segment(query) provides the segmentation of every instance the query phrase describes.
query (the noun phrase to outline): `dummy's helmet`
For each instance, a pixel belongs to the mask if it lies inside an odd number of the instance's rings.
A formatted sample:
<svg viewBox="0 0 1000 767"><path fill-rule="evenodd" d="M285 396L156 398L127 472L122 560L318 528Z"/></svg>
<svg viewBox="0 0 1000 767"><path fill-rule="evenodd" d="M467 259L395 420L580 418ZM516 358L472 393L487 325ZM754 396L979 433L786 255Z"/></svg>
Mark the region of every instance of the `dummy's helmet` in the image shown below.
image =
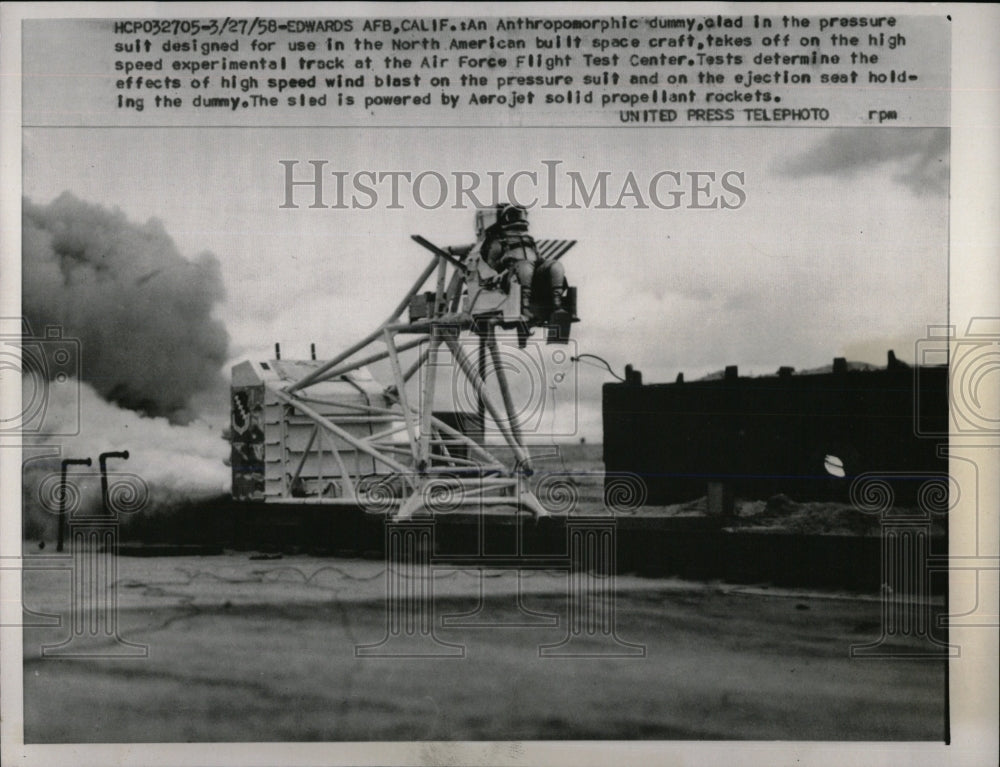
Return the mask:
<svg viewBox="0 0 1000 767"><path fill-rule="evenodd" d="M502 207L499 212L500 225L504 230L508 230L524 232L528 230L528 217L527 210L523 207L510 204L502 205Z"/></svg>
<svg viewBox="0 0 1000 767"><path fill-rule="evenodd" d="M500 203L492 207L476 210L476 237L482 237L489 229L496 227L506 231L526 232L528 228L527 210L523 207L507 203Z"/></svg>

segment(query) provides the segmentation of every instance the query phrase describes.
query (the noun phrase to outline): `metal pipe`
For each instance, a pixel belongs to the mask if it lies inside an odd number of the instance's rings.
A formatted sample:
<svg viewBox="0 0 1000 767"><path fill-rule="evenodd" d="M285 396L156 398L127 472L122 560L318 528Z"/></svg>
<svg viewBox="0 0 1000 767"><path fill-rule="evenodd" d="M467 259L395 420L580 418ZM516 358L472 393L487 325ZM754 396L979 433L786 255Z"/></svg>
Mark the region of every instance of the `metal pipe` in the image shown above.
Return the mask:
<svg viewBox="0 0 1000 767"><path fill-rule="evenodd" d="M314 379L311 383L316 383L332 379L353 371L360 367L368 364L386 359L389 355L388 350L382 352L378 352L356 361L342 366L327 372ZM419 345L425 341L425 338L418 338L407 342L396 347L396 351L405 351ZM288 391L292 393L291 387Z"/></svg>
<svg viewBox="0 0 1000 767"><path fill-rule="evenodd" d="M393 332L415 333L429 333L435 325L452 327L460 331L470 328L472 324L472 317L466 313L444 314L432 320L426 320L410 323L391 323L385 326Z"/></svg>
<svg viewBox="0 0 1000 767"><path fill-rule="evenodd" d="M406 429L405 423L401 425L397 424L397 425L372 434L365 439L372 444L376 442Z"/></svg>
<svg viewBox="0 0 1000 767"><path fill-rule="evenodd" d="M437 361L439 349L443 335L441 330L436 325L432 325L432 330L429 350L428 365L429 371L424 380L422 395L422 409L419 413L420 420L419 447L417 458L417 467L421 472L429 462L431 429L430 428L433 409L436 379L438 368Z"/></svg>
<svg viewBox="0 0 1000 767"><path fill-rule="evenodd" d="M426 281L438 266L438 260L434 258L408 292L400 302L389 317L384 324L388 324L396 320L409 305L410 300L415 296Z"/></svg>
<svg viewBox="0 0 1000 767"><path fill-rule="evenodd" d="M464 264L457 258L445 250L435 245L419 235L412 235L411 239L419 244L440 258L450 263L460 269L464 269Z"/></svg>
<svg viewBox="0 0 1000 767"><path fill-rule="evenodd" d="M317 437L317 494L322 495L324 486L323 457L323 435L317 426L315 430Z"/></svg>
<svg viewBox="0 0 1000 767"><path fill-rule="evenodd" d="M319 413L293 397L286 392L275 388L268 387L272 393L282 401L307 415L330 432L357 449L384 464L395 471L406 474L408 470L405 466L382 455L376 450L353 436Z"/></svg>
<svg viewBox="0 0 1000 767"><path fill-rule="evenodd" d="M467 436L439 419L432 416L431 420L431 424L441 431L454 437L459 440L471 450L475 454L487 461L490 467L504 469L503 464L494 456L489 453L481 446L476 442Z"/></svg>
<svg viewBox="0 0 1000 767"><path fill-rule="evenodd" d="M452 313L458 312L461 298L461 290L465 280L464 271L455 270L452 276L446 291L447 301L447 310Z"/></svg>
<svg viewBox="0 0 1000 767"><path fill-rule="evenodd" d="M340 506L358 506L358 499L352 490L350 496L340 497L342 498L321 496L317 497L287 498L282 498L280 502L284 504L307 505ZM401 501L398 499L387 499L386 504L399 505Z"/></svg>
<svg viewBox="0 0 1000 767"><path fill-rule="evenodd" d="M304 449L303 454L291 479L289 485L293 485L299 477L318 434L319 430L319 426L317 424L313 429L307 444Z"/></svg>
<svg viewBox="0 0 1000 767"><path fill-rule="evenodd" d="M356 489L344 462L337 447L331 440L330 450L341 473L341 479L345 486L347 492L352 498L356 498ZM322 434L320 435L321 445L323 437Z"/></svg>
<svg viewBox="0 0 1000 767"><path fill-rule="evenodd" d="M410 301L437 267L438 260L434 259L425 269L400 303L386 321L370 334L308 375L288 387L287 392L292 393L316 381L328 371L334 368L352 355L366 346L381 335L384 327L394 322L407 307Z"/></svg>
<svg viewBox="0 0 1000 767"><path fill-rule="evenodd" d="M486 391L484 381L478 377L475 370L455 339L449 335L445 335L444 340L451 350L453 356L458 363L463 372L473 385L476 390L477 395L483 398L486 407L508 445L513 451L520 465L530 469L530 460L524 449L514 438L511 432L506 429L499 411Z"/></svg>
<svg viewBox="0 0 1000 767"><path fill-rule="evenodd" d="M99 454L99 461L101 476L102 501L104 512L106 516L114 516L109 507L108 500L108 486L106 466L106 458L120 458L126 461L129 457L128 449L123 451L112 451Z"/></svg>
<svg viewBox="0 0 1000 767"><path fill-rule="evenodd" d="M432 313L433 318L437 318L440 314L444 314L447 307L444 304L446 287L445 282L447 271L447 262L440 259L437 277L437 282L435 296L435 302ZM461 270L457 269L454 274L458 274Z"/></svg>
<svg viewBox="0 0 1000 767"><path fill-rule="evenodd" d="M316 370L290 385L287 389L288 393L293 393L298 390L309 385L319 379L323 374L332 369L341 362L369 344L381 334L381 327L358 342Z"/></svg>
<svg viewBox="0 0 1000 767"><path fill-rule="evenodd" d="M511 430L518 444L524 444L520 426L510 393L507 378L500 358L498 346L495 337L491 334L489 339L490 343L489 347L497 377L502 397L510 422Z"/></svg>
<svg viewBox="0 0 1000 767"><path fill-rule="evenodd" d="M405 384L427 360L429 352L429 348L425 348L420 353L418 358L403 375L403 380Z"/></svg>
<svg viewBox="0 0 1000 767"><path fill-rule="evenodd" d="M493 326L488 326L485 332L479 335L478 354L478 372L485 385L487 370L487 338L492 338L494 330ZM477 421L481 434L481 438L485 443L486 427L485 415L486 417L485 403L482 396L477 396Z"/></svg>
<svg viewBox="0 0 1000 767"><path fill-rule="evenodd" d="M459 440L477 455L487 462L490 467L497 468L503 468L503 464L494 456L488 452L478 443L441 420L431 415L430 422L433 426ZM335 403L344 409L363 413L367 413L390 417L394 419L401 419L402 415L399 411L388 408L383 408L370 405L357 405L346 403ZM307 398L296 398L297 402L310 402L315 401ZM411 405L411 411L417 412L415 407ZM372 437L368 437L365 441L370 441Z"/></svg>
<svg viewBox="0 0 1000 767"><path fill-rule="evenodd" d="M406 455L412 459L412 450L409 448L401 446L397 444L377 442L372 443L372 445L376 446L381 450Z"/></svg>
<svg viewBox="0 0 1000 767"><path fill-rule="evenodd" d="M418 451L417 430L413 423L407 397L405 383L403 379L396 347L391 333L385 329L384 337L396 386L396 394L402 407L412 455L414 462L419 460Z"/></svg>
<svg viewBox="0 0 1000 767"><path fill-rule="evenodd" d="M462 466L473 467L477 467L481 465L478 462L449 454L446 456L436 456L440 458L440 463L446 466L453 466L458 467Z"/></svg>
<svg viewBox="0 0 1000 767"><path fill-rule="evenodd" d="M399 416L355 415L333 414L324 414L339 424L356 424L385 423L399 420ZM311 419L305 416L296 417L291 415L288 419L288 423L292 425L311 422ZM301 401L307 404L318 404L314 401L307 398L301 398Z"/></svg>
<svg viewBox="0 0 1000 767"><path fill-rule="evenodd" d="M440 448L442 455L447 459L451 459L452 457L447 444L443 441L439 432L435 433L432 433L431 445ZM430 463L433 464L433 459Z"/></svg>

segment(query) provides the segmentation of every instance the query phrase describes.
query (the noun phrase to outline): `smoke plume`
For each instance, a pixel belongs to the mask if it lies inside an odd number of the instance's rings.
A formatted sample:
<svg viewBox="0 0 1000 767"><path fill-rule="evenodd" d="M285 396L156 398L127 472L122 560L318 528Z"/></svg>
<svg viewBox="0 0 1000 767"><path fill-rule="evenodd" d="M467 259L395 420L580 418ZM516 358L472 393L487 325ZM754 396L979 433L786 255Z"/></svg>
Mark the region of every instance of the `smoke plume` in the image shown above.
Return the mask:
<svg viewBox="0 0 1000 767"><path fill-rule="evenodd" d="M91 466L72 466L68 473L67 514L77 509L92 514L101 508L99 454L106 452L128 451L129 459L115 458L107 461L112 480L127 475L127 483L136 491L131 499L133 512L122 515L123 531L136 530L176 539L187 538L198 531L180 529L188 520L182 516L189 506L228 494L231 475L226 464L230 450L221 430L200 420L182 426L169 423L168 419L147 417L105 401L89 384L79 385L77 398L57 397L48 399L45 425L62 436L29 436L25 439L23 482L23 517L25 538L53 539L55 535L56 513L59 509L61 459L91 459Z"/></svg>
<svg viewBox="0 0 1000 767"><path fill-rule="evenodd" d="M168 418L172 423L187 423L192 417L191 396L224 386L219 371L227 358L228 336L222 323L211 316L214 305L224 297L223 285L217 259L206 251L191 262L183 257L159 221L153 218L144 224L131 223L122 212L83 202L67 192L46 206L23 201L23 311L36 335L50 325L61 326L64 336L80 340L80 375L105 399L145 415Z"/></svg>

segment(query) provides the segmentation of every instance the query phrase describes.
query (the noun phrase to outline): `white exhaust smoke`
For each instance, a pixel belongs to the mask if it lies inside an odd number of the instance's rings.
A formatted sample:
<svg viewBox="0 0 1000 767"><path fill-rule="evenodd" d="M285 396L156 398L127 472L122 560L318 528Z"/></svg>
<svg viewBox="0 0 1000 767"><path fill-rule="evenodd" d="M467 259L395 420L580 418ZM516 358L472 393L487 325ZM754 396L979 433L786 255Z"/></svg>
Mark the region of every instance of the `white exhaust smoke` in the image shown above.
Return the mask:
<svg viewBox="0 0 1000 767"><path fill-rule="evenodd" d="M229 492L228 446L221 423L212 426L197 417L192 402L217 402L214 412L227 412L228 389L221 370L228 356L228 333L211 312L224 295L218 261L207 252L190 261L183 257L158 220L136 225L117 210L111 211L65 193L46 206L23 201L23 312L44 358L45 328L56 325L63 338L78 342L79 361L45 368L43 376L61 375L46 383L25 374L22 385L25 402L41 403L43 428L26 438L23 498L25 536L50 538L55 529L61 485L58 479L62 459L91 459L92 465L69 467L67 506L92 513L102 504L99 454L128 451L128 459L110 458L106 463L110 474L131 475L139 489L134 517L167 519L178 510Z"/></svg>

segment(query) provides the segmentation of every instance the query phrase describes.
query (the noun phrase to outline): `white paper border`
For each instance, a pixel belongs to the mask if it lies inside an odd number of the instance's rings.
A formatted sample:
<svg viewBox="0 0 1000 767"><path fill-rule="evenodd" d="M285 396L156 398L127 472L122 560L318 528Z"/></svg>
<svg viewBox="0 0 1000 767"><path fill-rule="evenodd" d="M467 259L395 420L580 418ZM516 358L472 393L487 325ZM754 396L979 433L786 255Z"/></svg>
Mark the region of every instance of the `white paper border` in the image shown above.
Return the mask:
<svg viewBox="0 0 1000 767"><path fill-rule="evenodd" d="M998 691L997 629L952 627L949 640L962 646L962 657L950 663L951 746L933 743L709 742L649 741L523 742L517 757L488 743L334 743L147 744L23 746L22 645L21 628L0 628L0 737L4 764L35 765L266 765L572 764L577 767L625 764L732 765L959 765L974 767L997 763ZM1000 316L997 288L1000 278L1000 6L946 4L860 3L827 5L830 14L903 15L950 14L953 23L952 76L950 251L950 322L961 333L972 317ZM20 84L20 21L26 18L138 18L260 15L282 17L335 16L502 15L572 15L581 11L580 3L265 4L123 3L4 3L0 8L0 116L2 192L0 199L0 315L20 315L20 274L21 173ZM622 3L586 5L586 14L776 14L823 15L823 4ZM0 449L0 556L20 556L20 468L17 450ZM2 624L20 621L20 574L6 569L0 573ZM994 498L991 514L980 508L980 536L996 541L999 498ZM1000 449L993 448L979 467L981 474L998 474ZM4 387L5 413L19 402L19 388ZM962 530L951 531L952 551L960 550Z"/></svg>

